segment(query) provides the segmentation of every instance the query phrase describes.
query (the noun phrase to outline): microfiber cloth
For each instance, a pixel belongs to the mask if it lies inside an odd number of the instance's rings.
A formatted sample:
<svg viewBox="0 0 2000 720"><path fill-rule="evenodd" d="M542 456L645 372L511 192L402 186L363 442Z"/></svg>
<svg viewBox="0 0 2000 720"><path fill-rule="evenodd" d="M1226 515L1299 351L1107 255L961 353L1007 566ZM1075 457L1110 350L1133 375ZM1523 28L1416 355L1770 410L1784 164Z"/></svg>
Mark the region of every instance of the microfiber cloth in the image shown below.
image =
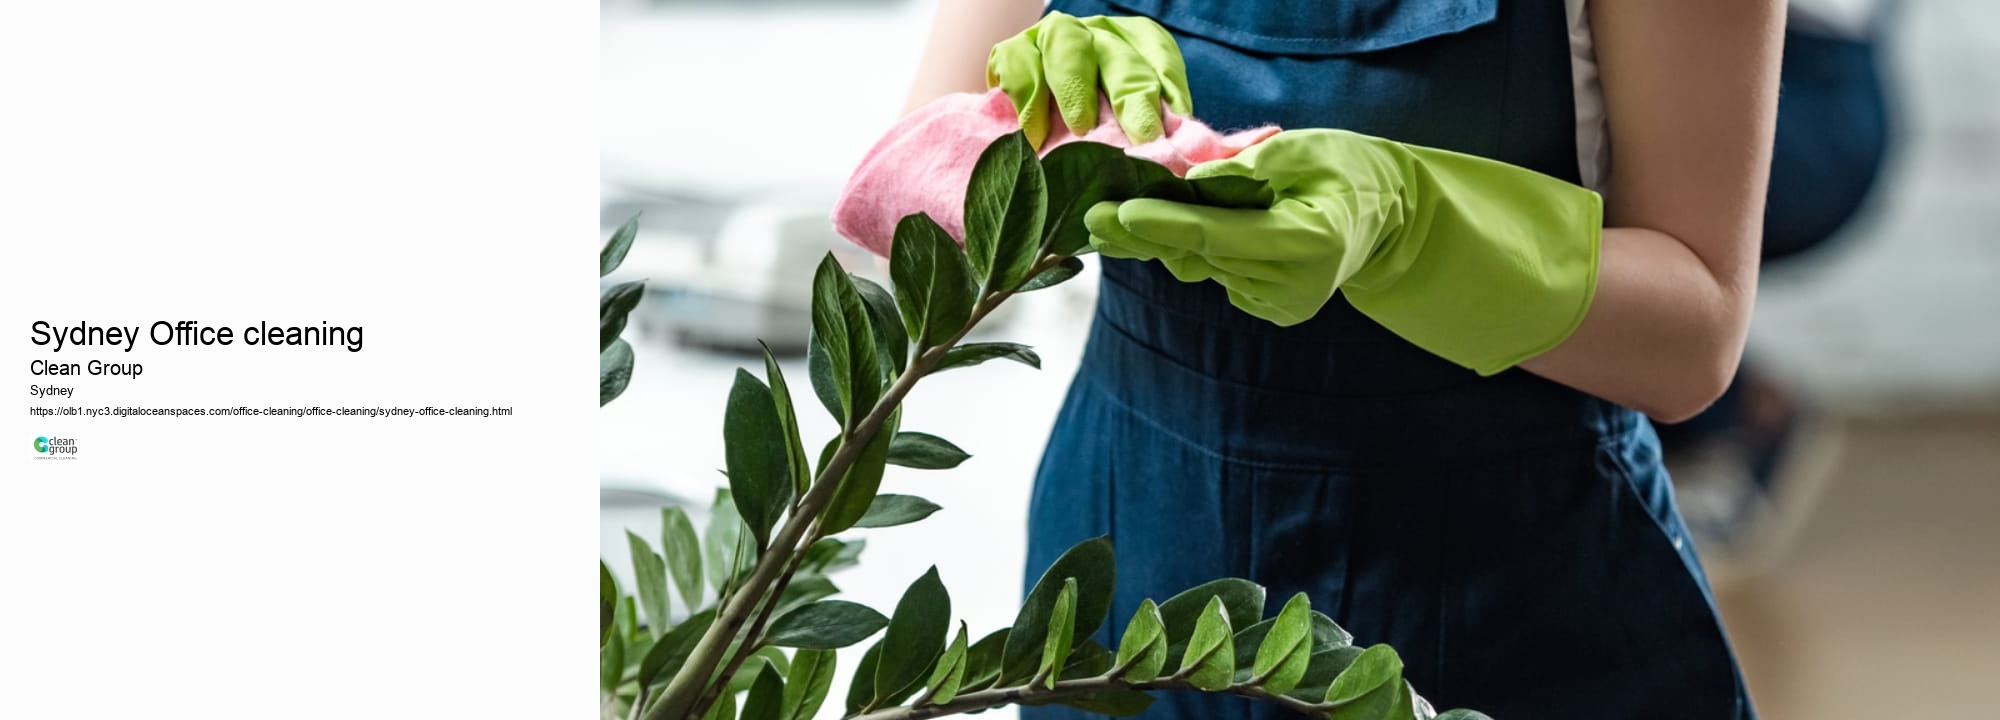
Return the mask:
<svg viewBox="0 0 2000 720"><path fill-rule="evenodd" d="M836 202L832 221L837 232L857 244L887 258L897 223L906 215L924 212L963 244L963 197L977 159L991 142L1019 128L1016 111L1005 93L996 88L983 94L963 93L948 95L925 105L905 117L868 151ZM1280 131L1277 126L1269 126L1223 134L1196 120L1165 113L1163 137L1134 146L1121 131L1108 102L1102 102L1099 126L1079 137L1057 122L1040 152L1082 139L1125 148L1128 154L1159 163L1180 176L1195 164L1229 158Z"/></svg>

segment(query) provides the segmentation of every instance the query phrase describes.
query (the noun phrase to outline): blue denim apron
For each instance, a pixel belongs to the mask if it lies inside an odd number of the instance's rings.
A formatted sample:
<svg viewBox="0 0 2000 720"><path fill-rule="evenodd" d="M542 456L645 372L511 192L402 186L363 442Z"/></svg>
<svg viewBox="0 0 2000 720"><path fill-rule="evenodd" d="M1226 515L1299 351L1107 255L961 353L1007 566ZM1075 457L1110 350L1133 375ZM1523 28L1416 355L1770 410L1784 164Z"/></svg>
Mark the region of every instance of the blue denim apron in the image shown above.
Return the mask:
<svg viewBox="0 0 2000 720"><path fill-rule="evenodd" d="M1710 720L1754 717L1697 561L1675 508L1652 426L1635 412L1517 370L1484 379L1411 346L1336 299L1312 321L1282 329L1235 310L1216 284L1181 284L1156 264L1105 258L1099 304L1084 357L1040 466L1030 510L1029 583L1072 543L1112 535L1121 569L1112 618L1098 640L1110 648L1136 605L1221 576L1244 576L1270 588L1271 607L1300 591L1365 643L1390 642L1406 661L1406 677L1439 707L1474 707L1503 720L1664 718ZM1343 0L1325 3L1057 0L1052 7L1077 15L1150 15L1175 33L1186 59L1197 116L1223 129L1273 122L1288 128L1333 127L1486 156L1573 181L1578 177L1570 65L1563 0ZM1142 717L1210 720L1289 717L1285 710L1233 697L1171 693ZM1023 708L1028 719L1085 717L1066 708Z"/></svg>

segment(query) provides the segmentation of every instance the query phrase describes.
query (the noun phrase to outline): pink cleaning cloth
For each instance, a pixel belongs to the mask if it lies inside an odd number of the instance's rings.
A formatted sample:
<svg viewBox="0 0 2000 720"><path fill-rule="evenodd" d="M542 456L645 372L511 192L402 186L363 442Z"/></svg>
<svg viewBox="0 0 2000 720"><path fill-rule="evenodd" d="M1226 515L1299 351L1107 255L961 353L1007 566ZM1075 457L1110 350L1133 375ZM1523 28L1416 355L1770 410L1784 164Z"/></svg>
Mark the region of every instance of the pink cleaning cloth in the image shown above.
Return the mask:
<svg viewBox="0 0 2000 720"><path fill-rule="evenodd" d="M983 94L965 93L951 94L925 105L904 118L870 149L854 172L835 205L833 220L836 231L855 243L885 257L889 255L895 227L902 217L923 211L963 244L963 199L977 158L992 141L1019 128L1016 112L1006 94L997 88ZM1118 127L1108 101L1100 105L1100 125L1079 138L1056 119L1041 152L1081 139L1125 148L1128 154L1159 163L1180 176L1197 163L1228 158L1280 131L1276 125L1223 134L1198 121L1168 113L1163 116L1163 137L1134 146Z"/></svg>

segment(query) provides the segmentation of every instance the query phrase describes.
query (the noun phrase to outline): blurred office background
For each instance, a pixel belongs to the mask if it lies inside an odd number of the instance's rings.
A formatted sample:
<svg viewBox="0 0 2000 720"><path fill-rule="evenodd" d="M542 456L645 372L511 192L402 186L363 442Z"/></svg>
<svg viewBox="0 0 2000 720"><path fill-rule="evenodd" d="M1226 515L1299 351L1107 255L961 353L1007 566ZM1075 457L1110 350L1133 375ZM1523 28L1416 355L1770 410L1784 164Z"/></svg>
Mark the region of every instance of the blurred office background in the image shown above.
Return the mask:
<svg viewBox="0 0 2000 720"><path fill-rule="evenodd" d="M1891 147L1878 182L1854 220L1823 246L1767 268L1752 336L1752 361L1816 412L1817 490L1791 502L1796 525L1759 566L1723 579L1717 594L1763 716L1770 720L1983 715L2000 668L2000 220L2000 4L1987 0L1909 0L1878 45L1891 104ZM810 446L834 433L804 389L803 341L811 270L829 249L858 271L880 271L873 258L833 236L825 220L831 200L861 154L898 115L936 0L604 0L602 4L602 177L604 234L635 212L645 212L640 238L620 276L650 278L648 295L627 333L639 357L629 392L601 412L602 551L615 569L626 566L625 528L656 538L660 503L703 508L720 482L722 407L735 366L756 366L755 339L764 338L785 354ZM928 379L907 404L904 427L951 438L975 457L955 471L927 472L891 467L884 490L924 495L945 508L922 524L859 533L871 541L860 567L836 577L849 599L889 608L908 582L936 563L953 594L954 610L976 633L1010 624L1020 588L1026 491L1080 351L1095 291L1088 275L1051 291L1024 296L982 334L1037 346L1043 370L999 362ZM1844 0L1811 4L1835 27L1853 27L1875 3Z"/></svg>

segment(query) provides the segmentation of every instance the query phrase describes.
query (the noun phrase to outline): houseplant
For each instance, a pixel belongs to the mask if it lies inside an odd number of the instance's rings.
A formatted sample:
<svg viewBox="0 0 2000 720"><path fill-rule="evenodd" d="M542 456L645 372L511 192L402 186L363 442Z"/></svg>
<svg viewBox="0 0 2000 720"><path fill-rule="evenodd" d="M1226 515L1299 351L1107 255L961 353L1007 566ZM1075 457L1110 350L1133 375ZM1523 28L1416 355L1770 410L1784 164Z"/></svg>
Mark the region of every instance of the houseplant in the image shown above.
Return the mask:
<svg viewBox="0 0 2000 720"><path fill-rule="evenodd" d="M1029 593L1012 626L977 637L951 621L950 597L934 569L912 583L889 614L837 598L827 573L855 562L862 543L840 537L848 529L919 522L938 507L919 497L877 492L886 464L948 470L968 457L947 439L900 429L900 403L930 374L1003 358L1039 367L1034 350L1014 343L962 343L968 331L1009 298L1075 277L1089 244L1083 212L1101 200L1156 197L1242 207L1268 206L1272 195L1256 180L1223 177L1189 181L1110 146L1082 142L1064 145L1040 159L1020 132L996 140L980 155L966 194L964 248L926 215L910 215L897 226L890 256L893 291L847 273L828 255L814 277L809 372L813 393L841 430L814 454L799 435L791 386L767 350L762 377L739 368L725 408L726 481L701 534L680 508L666 508L658 545L628 532L634 566L629 590L600 564L601 715L607 720L807 720L826 704L838 650L878 638L858 654L841 717L877 720L925 718L1015 704L1062 704L1110 715L1140 713L1158 691L1221 692L1256 698L1310 715L1355 720L1484 717L1466 709L1436 715L1401 677L1401 661L1389 646L1354 647L1350 635L1298 594L1267 617L1265 590L1245 579L1220 579L1137 608L1115 649L1091 639L1107 618L1115 580L1114 550L1106 537L1082 542L1055 561ZM611 286L600 301L601 403L617 398L631 376L632 348L618 337L643 288L636 282ZM638 232L636 218L615 233L599 258L602 274L616 268ZM675 597L689 613L669 624Z"/></svg>

